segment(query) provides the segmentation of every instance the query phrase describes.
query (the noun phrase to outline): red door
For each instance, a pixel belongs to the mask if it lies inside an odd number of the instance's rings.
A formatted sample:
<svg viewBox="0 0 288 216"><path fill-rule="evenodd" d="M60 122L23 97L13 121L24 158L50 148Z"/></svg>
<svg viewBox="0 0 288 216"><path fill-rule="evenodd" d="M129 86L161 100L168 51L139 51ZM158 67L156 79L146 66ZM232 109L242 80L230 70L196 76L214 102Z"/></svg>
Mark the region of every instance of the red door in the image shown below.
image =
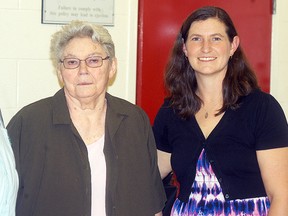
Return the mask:
<svg viewBox="0 0 288 216"><path fill-rule="evenodd" d="M174 41L183 21L196 8L207 5L212 5L221 7L227 11L233 20L241 40L241 45L257 74L260 86L264 91L269 92L270 78L271 33L272 23L272 5L271 0L249 0L245 1L237 0L203 0L199 1L189 0L139 0L138 46L137 77L136 103L145 110L153 123L156 114L163 101L164 97L163 72L171 50Z"/></svg>

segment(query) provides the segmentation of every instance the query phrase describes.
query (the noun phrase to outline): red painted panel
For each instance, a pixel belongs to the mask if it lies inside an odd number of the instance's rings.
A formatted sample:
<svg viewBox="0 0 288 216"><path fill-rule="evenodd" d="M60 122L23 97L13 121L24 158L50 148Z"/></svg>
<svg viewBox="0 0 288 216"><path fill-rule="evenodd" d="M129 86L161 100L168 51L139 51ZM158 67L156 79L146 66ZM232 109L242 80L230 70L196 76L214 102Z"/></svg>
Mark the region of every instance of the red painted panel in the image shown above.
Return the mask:
<svg viewBox="0 0 288 216"><path fill-rule="evenodd" d="M269 93L270 79L271 36L272 22L272 15L271 0L249 0L244 1L238 0L203 0L199 1L187 0L139 0L138 48L137 77L137 84L136 103L145 110L153 123L156 114L163 101L164 97L163 72L171 50L174 41L183 21L196 8L207 5L212 5L224 8L230 15L234 22L241 40L241 44L251 64L256 71L261 88L265 91Z"/></svg>

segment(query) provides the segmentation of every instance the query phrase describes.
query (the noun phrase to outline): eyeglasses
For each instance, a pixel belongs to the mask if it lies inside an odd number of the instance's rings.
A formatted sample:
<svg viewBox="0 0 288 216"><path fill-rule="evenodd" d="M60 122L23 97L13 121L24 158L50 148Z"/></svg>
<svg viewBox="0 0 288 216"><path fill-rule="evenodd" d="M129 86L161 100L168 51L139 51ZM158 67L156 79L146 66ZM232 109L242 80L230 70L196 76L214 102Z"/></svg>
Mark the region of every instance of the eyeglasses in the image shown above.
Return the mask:
<svg viewBox="0 0 288 216"><path fill-rule="evenodd" d="M102 65L104 60L106 60L110 58L110 56L105 56L107 57L103 58L99 56L92 56L82 60L81 60L77 58L65 58L62 60L60 60L60 61L66 69L74 69L79 67L81 62L81 61L85 61L86 65L91 68L95 68L103 66Z"/></svg>

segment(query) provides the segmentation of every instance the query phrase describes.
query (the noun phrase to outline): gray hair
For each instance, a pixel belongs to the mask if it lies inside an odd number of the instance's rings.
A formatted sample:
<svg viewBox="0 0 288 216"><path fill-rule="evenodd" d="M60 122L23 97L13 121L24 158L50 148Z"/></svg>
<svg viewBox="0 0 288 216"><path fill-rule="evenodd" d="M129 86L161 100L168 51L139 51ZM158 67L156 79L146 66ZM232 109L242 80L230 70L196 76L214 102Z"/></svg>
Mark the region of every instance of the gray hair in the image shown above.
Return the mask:
<svg viewBox="0 0 288 216"><path fill-rule="evenodd" d="M100 25L90 23L76 20L71 22L67 25L63 26L62 29L52 35L51 43L50 48L50 57L54 66L56 70L62 57L64 49L70 40L77 37L89 37L95 42L99 43L104 49L109 56L110 56L112 60L115 56L115 49L114 44L110 35L107 29Z"/></svg>

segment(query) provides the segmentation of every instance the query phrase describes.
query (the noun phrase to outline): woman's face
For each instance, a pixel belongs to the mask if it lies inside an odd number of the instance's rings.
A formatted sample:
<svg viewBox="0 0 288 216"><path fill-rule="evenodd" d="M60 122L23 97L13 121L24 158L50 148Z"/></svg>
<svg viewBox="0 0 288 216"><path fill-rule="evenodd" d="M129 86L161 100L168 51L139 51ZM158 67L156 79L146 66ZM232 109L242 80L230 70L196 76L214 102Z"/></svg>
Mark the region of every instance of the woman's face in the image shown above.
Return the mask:
<svg viewBox="0 0 288 216"><path fill-rule="evenodd" d="M112 58L112 63L109 59L107 60L103 60L102 66L96 68L92 68L87 66L85 61L81 61L79 67L72 69L68 69L64 67L62 62L59 68L58 75L60 80L64 85L64 89L67 95L67 93L72 97L78 100L78 101L98 98L102 96L104 99L108 84L109 79L113 77L115 73L116 69L116 60ZM93 42L91 38L85 37L79 37L71 39L65 48L63 54L61 61L66 58L77 58L81 60L85 60L89 57L95 56L99 56L103 58L107 57L107 55L103 48L100 44Z"/></svg>
<svg viewBox="0 0 288 216"><path fill-rule="evenodd" d="M238 36L235 36L231 44L229 40L224 23L215 18L211 18L201 21L196 21L191 24L189 31L187 40L183 46L183 50L196 74L202 74L207 75L211 74L220 73L224 76L227 70L227 67L230 56L232 56L239 44L239 40Z"/></svg>

